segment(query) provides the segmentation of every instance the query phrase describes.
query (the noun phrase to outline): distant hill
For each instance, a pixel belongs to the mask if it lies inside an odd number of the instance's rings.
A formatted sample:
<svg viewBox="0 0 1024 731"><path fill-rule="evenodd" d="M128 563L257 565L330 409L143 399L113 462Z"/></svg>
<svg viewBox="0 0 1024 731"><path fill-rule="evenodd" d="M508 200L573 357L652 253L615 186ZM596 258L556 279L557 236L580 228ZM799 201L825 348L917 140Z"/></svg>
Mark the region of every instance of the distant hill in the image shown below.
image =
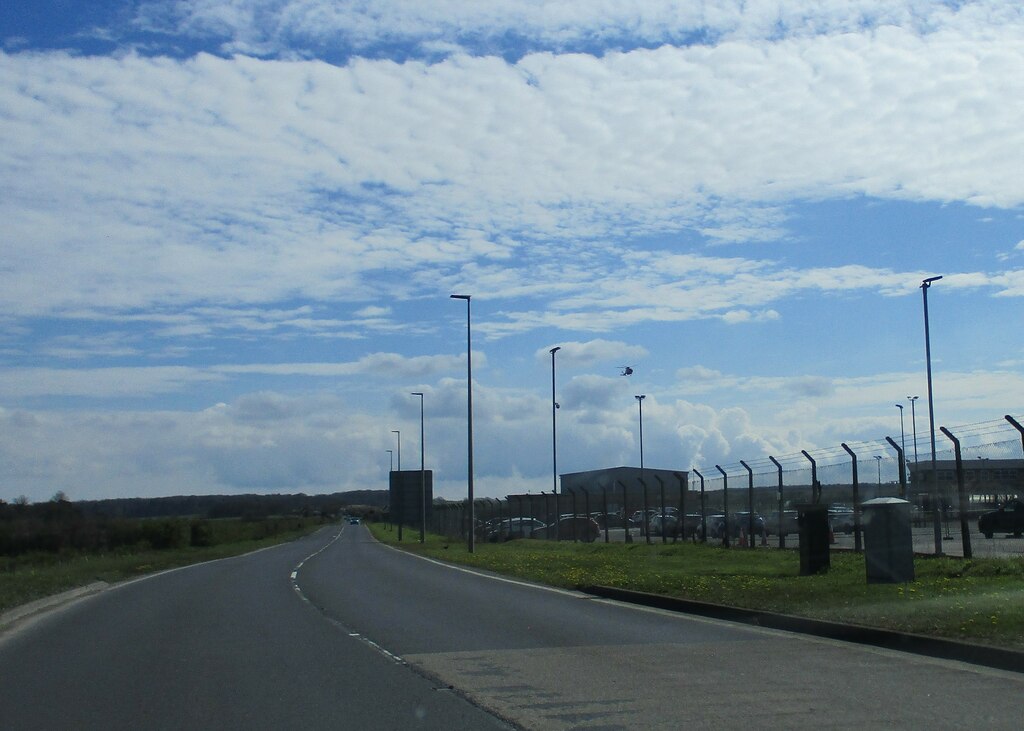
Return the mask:
<svg viewBox="0 0 1024 731"><path fill-rule="evenodd" d="M211 518L244 517L258 518L274 515L327 513L337 513L350 506L384 507L388 503L388 490L357 490L327 494L307 495L302 493L285 494L196 495L147 498L120 498L90 501L74 501L74 507L85 516L132 518L182 517L191 516Z"/></svg>

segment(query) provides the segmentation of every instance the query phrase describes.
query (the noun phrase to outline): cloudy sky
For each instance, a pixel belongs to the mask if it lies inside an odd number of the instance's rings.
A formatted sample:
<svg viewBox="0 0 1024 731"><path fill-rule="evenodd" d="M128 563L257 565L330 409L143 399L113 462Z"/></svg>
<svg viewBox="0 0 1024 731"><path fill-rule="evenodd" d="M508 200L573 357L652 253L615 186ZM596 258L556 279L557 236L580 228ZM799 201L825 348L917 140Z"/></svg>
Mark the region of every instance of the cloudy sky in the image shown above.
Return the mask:
<svg viewBox="0 0 1024 731"><path fill-rule="evenodd" d="M74 498L244 492L319 492L384 486L400 430L402 468L419 468L419 392L425 393L426 459L441 497L462 497L466 483L466 305L449 294L472 294L475 486L478 496L551 488L551 348L556 346L559 472L639 463L637 393L643 402L644 462L652 468L705 468L900 436L899 403L918 393L917 423L923 441L927 420L921 280L943 274L929 291L937 425L987 424L1024 411L1024 11L1018 1L633 0L434 0L5 0L0 15L0 497L45 500L61 489Z"/></svg>

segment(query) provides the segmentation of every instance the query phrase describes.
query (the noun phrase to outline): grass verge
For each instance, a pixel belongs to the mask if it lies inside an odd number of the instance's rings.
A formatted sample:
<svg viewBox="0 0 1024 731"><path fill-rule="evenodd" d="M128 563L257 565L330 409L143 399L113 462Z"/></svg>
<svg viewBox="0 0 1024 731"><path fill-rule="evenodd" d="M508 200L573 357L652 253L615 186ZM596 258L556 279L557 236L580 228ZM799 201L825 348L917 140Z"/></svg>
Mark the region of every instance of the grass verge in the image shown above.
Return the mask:
<svg viewBox="0 0 1024 731"><path fill-rule="evenodd" d="M430 534L422 545L415 539L402 541L401 548L426 555L554 586L573 588L588 585L603 585L700 601L888 629L1024 651L1024 559L972 559L921 557L915 559L916 581L904 584L867 584L863 554L832 552L830 572L813 576L799 576L799 554L790 550L748 550L689 544L591 544L529 540L501 544L477 543L475 553L468 553L466 544ZM380 524L369 525L376 538L397 545L397 532Z"/></svg>
<svg viewBox="0 0 1024 731"><path fill-rule="evenodd" d="M154 550L138 550L101 553L32 553L13 558L0 558L0 613L29 602L99 581L114 583L146 574L196 563L239 555L299 538L323 527L323 522L296 521L297 528L261 538L246 538L212 546Z"/></svg>

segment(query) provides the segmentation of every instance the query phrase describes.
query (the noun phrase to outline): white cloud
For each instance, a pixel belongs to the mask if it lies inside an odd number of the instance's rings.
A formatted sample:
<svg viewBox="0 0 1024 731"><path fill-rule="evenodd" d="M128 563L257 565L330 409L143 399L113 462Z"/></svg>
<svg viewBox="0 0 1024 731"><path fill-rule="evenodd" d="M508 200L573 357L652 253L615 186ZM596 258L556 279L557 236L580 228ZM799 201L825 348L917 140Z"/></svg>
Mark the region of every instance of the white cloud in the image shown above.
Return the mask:
<svg viewBox="0 0 1024 731"><path fill-rule="evenodd" d="M712 0L698 4L682 4L668 0L647 0L639 13L635 4L584 0L507 0L501 3L481 3L470 0L447 0L424 3L413 0L376 0L372 3L339 3L322 0L183 0L170 6L149 0L140 4L138 22L143 27L166 33L224 37L224 50L249 53L294 53L295 43L308 50L340 43L362 50L395 40L422 44L424 50L442 54L469 44L492 48L508 42L510 51L517 46L509 37L533 47L565 49L598 42L621 43L630 38L634 43L656 46L699 33L709 39L773 39L781 34L798 35L861 33L891 25L912 28L919 32L936 32L953 26L963 32L976 32L992 25L1020 20L1019 6L1001 2L967 3L954 9L942 3L926 4L878 0L835 3L812 0L752 0Z"/></svg>
<svg viewBox="0 0 1024 731"><path fill-rule="evenodd" d="M647 349L641 346L628 344L620 341L611 341L599 339L582 342L562 342L556 345L561 349L557 354L558 362L565 365L577 367L590 367L598 363L614 362L631 365L648 355ZM535 354L536 359L547 361L550 357L550 350L554 345L538 349Z"/></svg>
<svg viewBox="0 0 1024 731"><path fill-rule="evenodd" d="M3 212L10 244L0 293L9 312L42 313L78 308L124 309L201 302L265 304L300 293L312 299L371 299L383 291L400 298L424 290L421 277L381 276L429 268L452 284L467 276L506 297L535 295L554 283L581 290L618 264L615 249L598 242L610 232L698 231L726 239L775 237L783 224L779 209L787 199L867 195L1009 207L1022 203L1024 64L1017 26L994 27L981 39L953 26L923 36L890 26L871 34L805 37L638 51L601 57L530 55L513 65L496 58L454 57L436 64L357 60L347 66L200 56L187 60L83 57L30 53L0 56L4 108ZM583 241L595 266L542 267L518 232L526 224L545 252L570 260ZM755 311L758 302L744 301L735 309ZM871 271L855 285L870 285ZM562 243L571 229L576 243Z"/></svg>
<svg viewBox="0 0 1024 731"><path fill-rule="evenodd" d="M205 382L224 381L222 376L186 366L152 366L145 367L80 368L76 369L36 368L19 368L0 370L0 394L9 399L42 396L65 396L86 397L95 399L150 396L157 394L180 392Z"/></svg>

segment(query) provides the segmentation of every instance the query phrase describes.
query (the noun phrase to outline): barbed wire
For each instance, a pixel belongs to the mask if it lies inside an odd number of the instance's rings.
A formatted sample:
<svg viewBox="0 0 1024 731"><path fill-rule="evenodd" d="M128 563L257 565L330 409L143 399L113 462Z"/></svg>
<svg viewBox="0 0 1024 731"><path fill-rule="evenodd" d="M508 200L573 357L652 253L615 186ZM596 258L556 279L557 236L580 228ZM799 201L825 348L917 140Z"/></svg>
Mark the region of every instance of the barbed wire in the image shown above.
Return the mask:
<svg viewBox="0 0 1024 731"><path fill-rule="evenodd" d="M1021 444L1020 433L1005 418L970 423L947 428L961 443L962 450L977 451L986 448L1002 447L1001 451L1010 449L1013 444ZM846 443L859 462L867 464L877 455L888 462L897 460L888 441L883 438ZM720 465L730 477L736 474L742 477L747 476L747 466L755 476L778 473L779 467L768 456L754 459L735 461ZM822 470L850 464L850 454L840 445L805 450L815 461L817 468ZM782 466L783 475L811 470L811 464L806 455L802 452L771 456ZM936 456L951 454L953 449L947 438L939 432L936 436ZM706 479L721 480L722 476L716 464L713 468L695 467ZM1006 435L1001 440L982 443L978 439L996 435ZM930 433L923 436L930 457ZM919 433L917 443L921 445L922 437ZM905 453L904 460L910 460L909 455ZM939 448L940 437L944 446Z"/></svg>

